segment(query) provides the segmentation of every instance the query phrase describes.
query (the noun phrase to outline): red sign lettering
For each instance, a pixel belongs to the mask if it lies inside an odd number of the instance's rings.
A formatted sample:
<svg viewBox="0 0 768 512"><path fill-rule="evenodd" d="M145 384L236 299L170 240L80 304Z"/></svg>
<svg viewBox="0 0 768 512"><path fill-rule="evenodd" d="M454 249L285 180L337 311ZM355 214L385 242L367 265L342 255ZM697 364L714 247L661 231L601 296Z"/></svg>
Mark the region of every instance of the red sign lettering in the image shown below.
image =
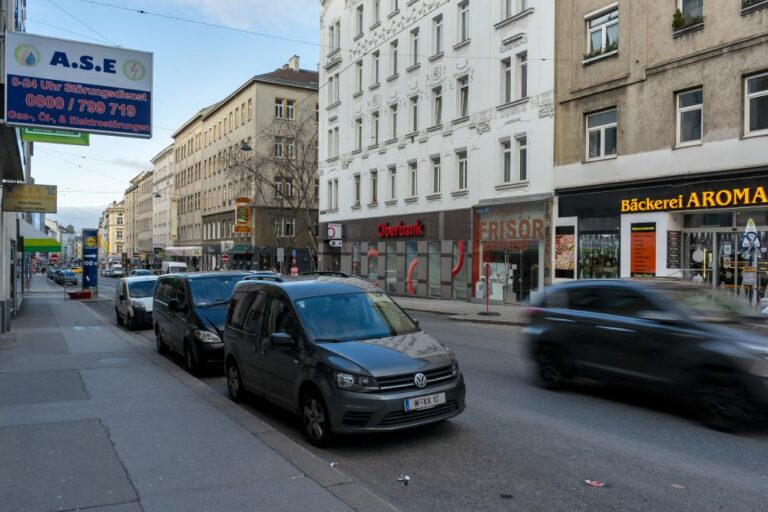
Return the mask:
<svg viewBox="0 0 768 512"><path fill-rule="evenodd" d="M377 232L379 238L410 237L418 237L423 236L423 224L417 220L415 224L407 225L402 221L397 225L393 226L388 223L382 223L378 225Z"/></svg>

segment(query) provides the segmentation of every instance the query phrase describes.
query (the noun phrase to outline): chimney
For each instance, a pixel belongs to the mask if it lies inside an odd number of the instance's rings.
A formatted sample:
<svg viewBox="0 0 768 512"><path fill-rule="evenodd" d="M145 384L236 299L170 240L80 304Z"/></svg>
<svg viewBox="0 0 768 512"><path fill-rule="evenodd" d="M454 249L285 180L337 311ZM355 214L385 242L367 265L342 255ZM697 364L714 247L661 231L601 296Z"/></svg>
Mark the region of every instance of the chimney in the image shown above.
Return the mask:
<svg viewBox="0 0 768 512"><path fill-rule="evenodd" d="M294 71L299 71L300 69L300 58L298 55L294 55L294 56L290 58L288 64L288 68Z"/></svg>

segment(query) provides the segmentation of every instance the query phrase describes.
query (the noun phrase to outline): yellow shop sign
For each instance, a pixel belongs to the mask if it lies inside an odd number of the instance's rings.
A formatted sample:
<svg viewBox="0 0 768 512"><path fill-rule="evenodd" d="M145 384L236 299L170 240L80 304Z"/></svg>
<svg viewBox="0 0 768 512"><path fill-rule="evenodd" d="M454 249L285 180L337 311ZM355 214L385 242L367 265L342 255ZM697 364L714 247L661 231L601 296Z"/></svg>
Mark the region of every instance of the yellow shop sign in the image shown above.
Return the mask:
<svg viewBox="0 0 768 512"><path fill-rule="evenodd" d="M652 197L621 199L621 213L647 212L677 210L686 210L727 207L768 205L768 196L763 186L727 189L713 191L693 192L663 199L656 199Z"/></svg>

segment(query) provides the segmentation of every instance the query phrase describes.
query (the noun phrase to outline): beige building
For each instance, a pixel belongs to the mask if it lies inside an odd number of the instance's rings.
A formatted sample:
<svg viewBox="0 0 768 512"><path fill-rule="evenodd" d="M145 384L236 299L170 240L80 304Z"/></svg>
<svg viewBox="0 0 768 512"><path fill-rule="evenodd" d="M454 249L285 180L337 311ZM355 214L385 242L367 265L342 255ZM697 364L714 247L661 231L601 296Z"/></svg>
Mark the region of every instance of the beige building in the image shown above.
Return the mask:
<svg viewBox="0 0 768 512"><path fill-rule="evenodd" d="M125 231L125 250L129 264L135 266L144 266L148 265L150 255L152 255L152 211L153 189L152 171L143 171L131 180L130 185L124 196L126 226Z"/></svg>
<svg viewBox="0 0 768 512"><path fill-rule="evenodd" d="M152 159L153 167L153 194L152 213L153 219L152 224L153 240L152 244L157 260L161 259L167 246L173 245L175 239L176 217L174 196L174 154L173 145L170 145ZM172 212L172 204L174 207Z"/></svg>
<svg viewBox="0 0 768 512"><path fill-rule="evenodd" d="M113 201L105 210L102 214L99 227L101 243L100 252L100 259L107 261L121 261L123 253L125 249L126 236L125 223L125 209L124 202Z"/></svg>
<svg viewBox="0 0 768 512"><path fill-rule="evenodd" d="M768 232L768 198L763 187L768 185L768 15L768 1L744 0L733 1L691 0L672 2L665 0L630 1L564 0L558 2L556 21L556 102L555 185L557 197L555 215L555 276L561 279L642 276L675 276L704 281L718 287L736 288L755 280L755 272L743 269L758 259L763 273L763 255L742 245L746 228L751 218L760 234ZM762 234L763 248L768 241Z"/></svg>
<svg viewBox="0 0 768 512"><path fill-rule="evenodd" d="M292 184L282 185L290 180L277 176L275 162L298 158L299 148L310 146L314 169L311 179L313 191L315 187L317 127L316 121L318 72L300 69L298 57L293 57L288 64L273 72L255 76L218 103L201 110L174 134L175 198L178 202L179 222L177 246L165 252L170 256L184 258L196 268L208 270L220 267L243 268L254 266L264 268L286 264L295 250L297 266L311 268L313 255L308 252L308 232L315 227L294 213L279 214L275 212L285 199L276 190L292 190ZM251 199L253 206L253 233L234 233L236 201L238 197ZM222 254L227 254L227 264L222 261ZM304 130L291 130L301 126ZM282 252L282 262L277 260Z"/></svg>

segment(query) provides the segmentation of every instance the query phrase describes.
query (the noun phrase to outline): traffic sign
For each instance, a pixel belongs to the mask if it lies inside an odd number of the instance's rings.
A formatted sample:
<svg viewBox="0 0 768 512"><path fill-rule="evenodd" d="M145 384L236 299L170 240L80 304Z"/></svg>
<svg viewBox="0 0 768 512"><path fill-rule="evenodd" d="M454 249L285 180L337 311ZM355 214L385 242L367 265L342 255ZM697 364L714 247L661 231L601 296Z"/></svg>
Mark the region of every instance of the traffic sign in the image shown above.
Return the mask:
<svg viewBox="0 0 768 512"><path fill-rule="evenodd" d="M222 254L221 256L221 260L222 264L226 264L227 263L229 259L229 255L227 254Z"/></svg>

